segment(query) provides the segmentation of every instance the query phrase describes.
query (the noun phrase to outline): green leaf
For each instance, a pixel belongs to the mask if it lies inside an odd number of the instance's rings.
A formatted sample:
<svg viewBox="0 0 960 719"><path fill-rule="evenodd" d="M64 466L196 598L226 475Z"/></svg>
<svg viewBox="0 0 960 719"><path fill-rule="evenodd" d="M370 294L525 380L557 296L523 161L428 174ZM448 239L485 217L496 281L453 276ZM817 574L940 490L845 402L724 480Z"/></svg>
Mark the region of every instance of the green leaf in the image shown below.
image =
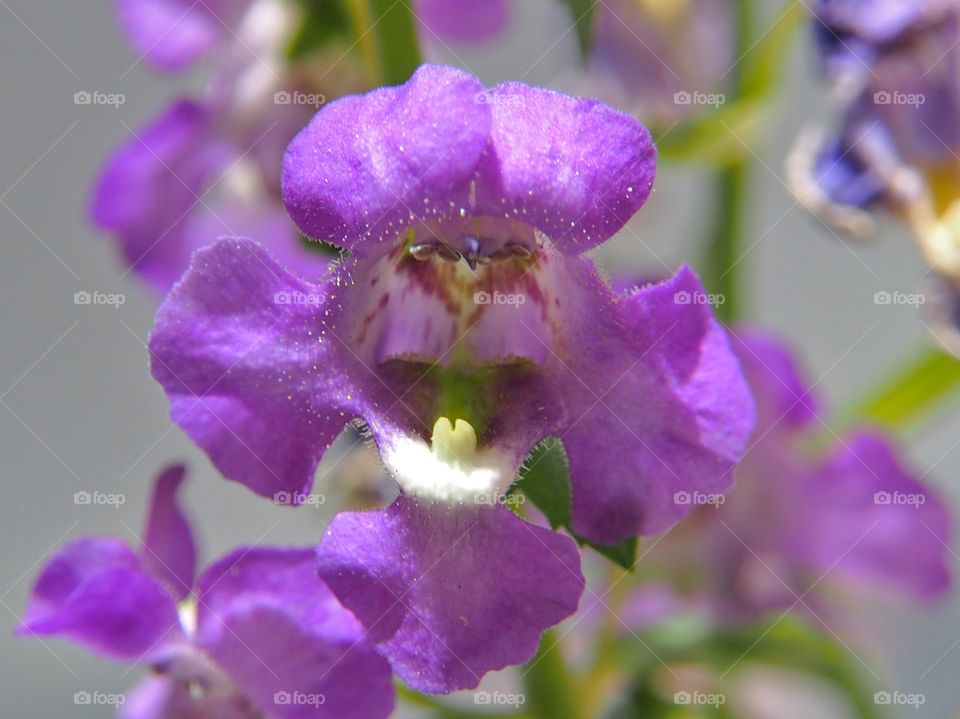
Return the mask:
<svg viewBox="0 0 960 719"><path fill-rule="evenodd" d="M543 512L554 529L565 528L581 546L588 546L625 569L632 570L635 563L638 540L634 537L616 545L603 545L591 542L573 532L571 512L572 493L569 477L569 463L561 440L557 438L547 438L537 445L526 459L510 492L520 491Z"/></svg>
<svg viewBox="0 0 960 719"><path fill-rule="evenodd" d="M940 349L930 349L911 361L878 389L845 413L842 425L862 422L880 425L892 429L901 429L915 422L939 404L955 395L960 384L960 361L947 352Z"/></svg>
<svg viewBox="0 0 960 719"><path fill-rule="evenodd" d="M594 0L560 0L567 8L571 15L581 54L581 59L586 60L592 48L594 36L594 28L596 17L596 8L599 3Z"/></svg>
<svg viewBox="0 0 960 719"><path fill-rule="evenodd" d="M379 84L392 85L404 83L421 63L421 58L415 20L409 0L341 0L349 18L356 42L372 75Z"/></svg>

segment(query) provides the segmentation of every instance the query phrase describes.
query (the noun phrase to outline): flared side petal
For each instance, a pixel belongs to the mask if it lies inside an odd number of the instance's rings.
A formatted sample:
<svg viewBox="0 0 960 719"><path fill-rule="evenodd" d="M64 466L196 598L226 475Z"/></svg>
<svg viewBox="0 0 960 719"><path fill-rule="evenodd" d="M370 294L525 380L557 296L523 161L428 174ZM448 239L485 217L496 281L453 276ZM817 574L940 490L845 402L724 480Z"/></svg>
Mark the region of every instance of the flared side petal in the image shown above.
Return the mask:
<svg viewBox="0 0 960 719"><path fill-rule="evenodd" d="M420 504L402 495L391 507L380 511L338 514L317 551L320 575L342 602L357 615L395 671L410 687L433 694L475 687L486 672L526 661L535 653L541 632L575 612L584 586L576 545L567 537L527 523L502 507L455 507Z"/></svg>
<svg viewBox="0 0 960 719"><path fill-rule="evenodd" d="M550 393L567 418L559 433L570 461L574 530L598 543L614 544L632 536L659 532L690 511L693 505L683 499L695 493L713 494L725 492L731 481L731 471L744 450L755 419L752 399L725 332L714 317L701 284L688 269L682 269L672 280L640 289L617 302L606 287L596 284L580 298L578 313L566 315L569 337L563 360L555 363L549 378Z"/></svg>
<svg viewBox="0 0 960 719"><path fill-rule="evenodd" d="M247 548L233 552L206 571L199 583L199 613L197 642L235 682L266 716L282 719L320 718L371 719L389 716L394 704L390 667L365 640L362 625L337 600L317 575L314 550Z"/></svg>
<svg viewBox="0 0 960 719"><path fill-rule="evenodd" d="M261 248L249 240L222 240L195 255L190 270L161 305L150 341L153 374L169 395L172 419L204 450L223 474L264 496L275 496L278 492L301 493L309 489L322 454L352 418L324 401L341 380L337 365L330 360L329 346L337 340L321 331L320 308L327 304L329 287L298 280L281 267Z"/></svg>
<svg viewBox="0 0 960 719"><path fill-rule="evenodd" d="M140 558L119 539L78 539L55 555L46 565L32 588L25 616L17 631L21 635L61 635L97 653L119 660L144 660L181 636L174 598L142 565Z"/></svg>

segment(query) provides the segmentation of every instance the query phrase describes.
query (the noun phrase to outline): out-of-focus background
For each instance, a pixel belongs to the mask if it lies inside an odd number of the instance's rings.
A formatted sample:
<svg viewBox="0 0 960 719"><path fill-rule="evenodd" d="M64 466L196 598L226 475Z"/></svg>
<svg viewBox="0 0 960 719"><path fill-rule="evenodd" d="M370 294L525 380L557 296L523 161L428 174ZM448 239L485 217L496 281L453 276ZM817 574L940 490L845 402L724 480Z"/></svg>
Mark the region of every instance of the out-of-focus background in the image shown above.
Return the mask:
<svg viewBox="0 0 960 719"><path fill-rule="evenodd" d="M0 146L0 227L5 255L0 263L0 435L3 547L0 563L0 646L4 655L0 713L7 717L110 716L112 707L75 705L74 692L122 693L140 677L140 670L104 662L65 642L15 639L13 635L32 576L55 547L82 534L116 534L137 542L151 478L168 462L185 459L192 471L186 496L201 538L204 557L210 560L238 544L315 544L342 481L365 466L355 458L330 455L315 490L331 499L325 506L295 510L275 506L220 478L202 455L168 419L165 396L149 376L145 346L157 299L124 272L108 240L92 228L86 215L92 180L106 153L168 102L177 89L199 88L201 77L171 79L154 73L131 52L118 32L112 4L0 0ZM854 247L840 243L797 204L785 186L784 159L798 132L811 122L826 121L826 89L816 80L809 34L801 32L793 50L779 108L760 135L745 138L754 154L748 244L741 261L746 274L748 317L789 339L806 356L806 366L833 407L843 409L932 341L916 307L874 304L875 292L921 292L922 266L906 234L890 227L874 245ZM927 704L904 715L947 718L960 703L960 593L926 610L902 605L879 613L876 651L861 659L889 690L924 693ZM663 274L686 261L696 267L711 213L709 175L698 168L662 165L652 200L625 232L595 255L614 274ZM429 57L465 66L488 82L510 79L569 87L577 50L566 12L555 0L515 2L516 23L491 47L429 47ZM938 486L960 516L960 402L951 402L911 434L906 452L914 468ZM119 107L74 104L75 92L121 93L125 101ZM75 292L121 293L120 307L75 304ZM118 495L113 505L77 504L78 491Z"/></svg>

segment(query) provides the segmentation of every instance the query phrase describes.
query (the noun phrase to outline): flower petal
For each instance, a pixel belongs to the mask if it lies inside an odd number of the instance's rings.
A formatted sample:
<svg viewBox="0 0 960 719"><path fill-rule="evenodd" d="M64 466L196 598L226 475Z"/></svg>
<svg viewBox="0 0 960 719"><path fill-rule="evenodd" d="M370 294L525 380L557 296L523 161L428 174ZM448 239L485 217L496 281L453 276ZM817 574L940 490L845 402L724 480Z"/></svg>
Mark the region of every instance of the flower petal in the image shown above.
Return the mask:
<svg viewBox="0 0 960 719"><path fill-rule="evenodd" d="M476 686L486 672L528 660L535 652L541 632L575 612L584 585L577 548L570 538L526 523L502 507L452 507L417 503L402 495L391 507L381 511L339 514L332 522L318 550L320 576L365 625L394 670L411 688L437 694Z"/></svg>
<svg viewBox="0 0 960 719"><path fill-rule="evenodd" d="M581 252L609 238L638 210L652 189L656 155L649 133L638 121L595 100L585 100L517 83L506 83L485 91L475 77L458 70L425 64L405 85L340 100L323 109L289 146L283 173L284 197L291 215L306 235L339 243L356 251L388 238L395 240L402 229L418 219L451 220L465 216L519 219L544 232L563 252ZM352 133L343 132L344 126L358 128Z"/></svg>
<svg viewBox="0 0 960 719"><path fill-rule="evenodd" d="M819 406L805 377L800 371L791 353L779 343L760 332L738 326L732 334L732 346L739 359L745 377L755 398L757 419L755 433L762 436L777 425L789 430L799 429L815 421Z"/></svg>
<svg viewBox="0 0 960 719"><path fill-rule="evenodd" d="M345 97L330 104L291 142L284 161L283 192L288 211L303 232L313 238L327 240L360 251L364 239L378 241L386 233L395 237L412 215L426 217L468 206L469 184L488 137L490 118L488 108L473 98L483 90L478 80L466 72L446 67L424 65L404 85L379 89L365 95Z"/></svg>
<svg viewBox="0 0 960 719"><path fill-rule="evenodd" d="M216 45L224 35L237 21L251 0L204 0L198 3L187 0L115 0L120 23L135 51L154 66L167 71L183 70Z"/></svg>
<svg viewBox="0 0 960 719"><path fill-rule="evenodd" d="M243 697L237 694L222 696L216 693L207 694L199 698L191 695L191 688L188 682L175 680L161 676L152 676L143 680L128 694L124 703L118 707L118 719L262 719L262 715Z"/></svg>
<svg viewBox="0 0 960 719"><path fill-rule="evenodd" d="M491 39L503 31L508 21L508 9L506 0L415 0L415 8L417 17L430 34L438 37L443 41L470 43ZM429 41L432 37L428 35L424 38Z"/></svg>
<svg viewBox="0 0 960 719"><path fill-rule="evenodd" d="M949 586L948 560L949 522L946 509L937 496L904 468L887 440L878 434L863 432L847 439L809 480L804 526L796 528L803 536L794 538L793 549L818 572L833 571L922 597L940 594Z"/></svg>
<svg viewBox="0 0 960 719"><path fill-rule="evenodd" d="M186 598L192 591L196 568L196 548L190 523L178 505L177 494L185 476L185 466L173 465L166 469L155 481L144 537L142 559L145 569L167 586L168 590L178 599Z"/></svg>
<svg viewBox="0 0 960 719"><path fill-rule="evenodd" d="M637 120L596 100L583 99L513 81L495 86L483 94L491 112L491 151L484 159L477 180L477 205L473 214L516 217L548 235L555 246L565 253L581 253L605 241L622 228L644 203L652 189L656 166L656 152L649 132Z"/></svg>
<svg viewBox="0 0 960 719"><path fill-rule="evenodd" d="M198 642L266 715L280 719L319 717L362 719L388 716L393 708L393 691L389 666L363 639L364 630L355 617L340 605L334 596L317 576L313 550L247 548L234 552L213 565L200 580Z"/></svg>
<svg viewBox="0 0 960 719"><path fill-rule="evenodd" d="M211 117L207 108L198 102L182 100L174 104L116 150L103 169L93 197L92 212L95 223L116 235L126 262L153 284L165 291L180 276L194 247L186 246L180 240L205 183L210 180L225 162L224 149L211 135Z"/></svg>
<svg viewBox="0 0 960 719"><path fill-rule="evenodd" d="M80 539L68 545L47 563L33 587L24 620L17 631L22 635L63 635L95 652L117 659L140 660L181 636L174 598L143 568L140 558L120 540L106 539Z"/></svg>
<svg viewBox="0 0 960 719"><path fill-rule="evenodd" d="M322 454L351 419L324 401L340 380L335 363L330 363L328 349L335 339L322 336L317 307L326 302L327 288L293 278L253 241L224 239L195 255L190 270L162 304L150 342L153 374L170 397L172 418L206 451L215 465L226 477L243 483L262 496L275 496L278 492L299 493L309 489Z"/></svg>
<svg viewBox="0 0 960 719"><path fill-rule="evenodd" d="M560 436L569 458L573 500L573 527L577 533L597 543L614 544L636 535L660 532L692 508L676 499L679 492L721 493L728 487L732 468L744 450L753 422L753 402L725 333L714 318L699 280L686 268L671 280L639 290L618 301L586 260L579 260L579 269L553 290L560 299L565 333L558 344L564 349L545 370L543 381L504 393L519 405L511 413L529 429L518 426L503 427L503 437L531 432ZM522 402L539 410L522 409ZM537 419L538 412L552 424Z"/></svg>

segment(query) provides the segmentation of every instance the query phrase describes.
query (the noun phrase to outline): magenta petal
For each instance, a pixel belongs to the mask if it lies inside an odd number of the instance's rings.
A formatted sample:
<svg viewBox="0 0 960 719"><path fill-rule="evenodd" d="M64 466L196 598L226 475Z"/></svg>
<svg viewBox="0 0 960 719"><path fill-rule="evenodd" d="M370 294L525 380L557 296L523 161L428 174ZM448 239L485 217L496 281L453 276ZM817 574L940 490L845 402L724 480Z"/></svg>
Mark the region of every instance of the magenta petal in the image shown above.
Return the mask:
<svg viewBox="0 0 960 719"><path fill-rule="evenodd" d="M196 548L190 524L177 502L177 494L185 476L185 468L181 465L173 465L165 470L155 481L145 532L142 559L145 568L166 585L169 591L178 599L184 599L192 590L196 568Z"/></svg>
<svg viewBox="0 0 960 719"><path fill-rule="evenodd" d="M488 108L473 99L483 88L475 77L454 68L424 65L404 85L379 89L365 95L342 98L325 107L288 147L283 170L283 192L288 211L303 232L313 238L333 241L356 250L364 237L378 240L387 230L400 231L412 213L421 216L450 212L450 203L465 207L469 196L469 182L488 138L490 119Z"/></svg>
<svg viewBox="0 0 960 719"><path fill-rule="evenodd" d="M206 571L200 581L198 634L197 642L267 716L283 719L317 718L372 719L388 716L393 708L393 691L389 666L364 640L363 626L338 601L317 576L313 550L247 548L233 552Z"/></svg>
<svg viewBox="0 0 960 719"><path fill-rule="evenodd" d="M402 496L391 507L379 511L339 514L333 521L318 550L319 573L344 604L360 618L396 672L411 688L437 694L476 686L486 672L526 661L535 653L541 632L575 612L584 586L576 544L567 537L527 523L504 508L424 505Z"/></svg>
<svg viewBox="0 0 960 719"><path fill-rule="evenodd" d="M161 650L166 643L180 636L179 624L174 599L157 580L145 571L139 558L122 541L111 539L82 539L71 543L48 562L33 587L24 620L18 629L20 635L62 635L97 652L113 658L136 661Z"/></svg>
<svg viewBox="0 0 960 719"><path fill-rule="evenodd" d="M153 374L170 397L172 418L201 446L224 476L243 483L262 496L272 497L279 492L296 493L308 490L323 452L352 418L324 403L324 397L339 384L338 375L328 359L332 337L321 337L317 307L325 301L326 288L295 279L252 241L222 240L195 255L190 271L161 305L150 341Z"/></svg>
<svg viewBox="0 0 960 719"><path fill-rule="evenodd" d="M477 214L500 216L506 212L545 232L557 248L566 253L581 253L605 241L622 228L646 200L652 190L656 167L656 152L650 134L637 120L596 100L578 98L516 82L500 84L483 93L492 113L491 132L491 153L484 161L477 180Z"/></svg>

